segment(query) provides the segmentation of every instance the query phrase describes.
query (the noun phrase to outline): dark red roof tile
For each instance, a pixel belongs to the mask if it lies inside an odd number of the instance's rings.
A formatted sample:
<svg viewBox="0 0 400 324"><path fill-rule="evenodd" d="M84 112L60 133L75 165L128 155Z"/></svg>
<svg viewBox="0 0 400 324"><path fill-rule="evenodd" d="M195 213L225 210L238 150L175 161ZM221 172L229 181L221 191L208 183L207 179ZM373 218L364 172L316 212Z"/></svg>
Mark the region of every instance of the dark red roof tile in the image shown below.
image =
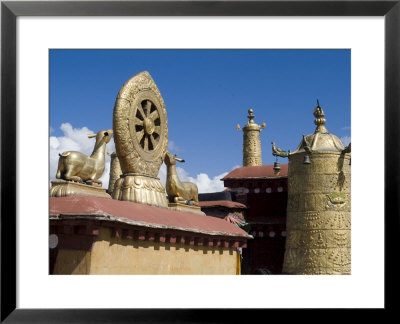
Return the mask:
<svg viewBox="0 0 400 324"><path fill-rule="evenodd" d="M178 211L172 211L167 209L125 201L120 201L112 199L82 196L70 196L66 197L51 197L49 214L52 218L63 216L79 216L92 217L101 216L102 218L110 221L121 222L134 225L156 228L166 228L213 235L223 235L249 238L250 236L244 231L238 227L219 218Z"/></svg>
<svg viewBox="0 0 400 324"><path fill-rule="evenodd" d="M274 178L287 177L288 173L288 164L281 164L280 166L281 168L279 176L274 174L273 165L252 166L240 167L235 169L225 176L222 180L233 179L257 178Z"/></svg>

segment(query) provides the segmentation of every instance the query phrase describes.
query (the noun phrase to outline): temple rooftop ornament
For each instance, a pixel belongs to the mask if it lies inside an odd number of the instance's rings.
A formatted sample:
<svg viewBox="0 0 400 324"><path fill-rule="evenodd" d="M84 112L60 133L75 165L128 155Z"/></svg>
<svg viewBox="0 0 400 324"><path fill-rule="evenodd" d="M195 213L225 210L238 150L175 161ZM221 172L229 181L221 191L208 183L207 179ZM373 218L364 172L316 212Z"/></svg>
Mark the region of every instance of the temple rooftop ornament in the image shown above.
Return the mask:
<svg viewBox="0 0 400 324"><path fill-rule="evenodd" d="M247 116L249 120L243 128L243 166L255 166L262 165L261 148L260 135L260 131L265 128L266 125L264 121L261 126L254 122L254 118L253 109L250 108L248 111L248 116ZM236 126L238 130L242 130L239 124Z"/></svg>
<svg viewBox="0 0 400 324"><path fill-rule="evenodd" d="M296 149L292 152L288 151L288 152L282 150L276 147L274 141L272 143L273 156L287 157L290 155L300 153L306 153L310 155L314 152L341 152L345 149L341 141L338 137L333 134L329 133L325 126L326 122L325 115L323 110L320 106L318 99L317 102L317 107L314 108L313 114L315 118L314 123L317 126L314 133L309 135L302 135L302 140ZM305 163L309 165L309 162Z"/></svg>
<svg viewBox="0 0 400 324"><path fill-rule="evenodd" d="M167 170L166 183L166 190L168 197L169 202L168 206L170 210L187 211L198 214L205 215L201 210L199 206L198 192L198 188L196 184L191 182L181 182L177 173L176 168L176 161L181 162L185 162L185 160L179 158L167 151L164 157L164 162L166 166Z"/></svg>
<svg viewBox="0 0 400 324"><path fill-rule="evenodd" d="M158 173L166 153L168 141L168 127L165 103L157 86L151 76L146 70L137 74L125 82L118 93L115 103L113 114L113 126L116 151L122 173L115 183L112 194L114 199L134 202L167 208L168 204L165 194L165 188L158 177Z"/></svg>
<svg viewBox="0 0 400 324"><path fill-rule="evenodd" d="M344 146L338 137L333 134L329 133L325 126L326 121L324 112L320 106L317 99L317 107L314 109L313 114L315 118L314 123L317 126L314 133L307 136L303 135L303 139L296 150L290 154L294 154L304 152L311 153L315 151L322 152L341 152L344 150Z"/></svg>
<svg viewBox="0 0 400 324"><path fill-rule="evenodd" d="M275 175L279 175L280 174L281 166L280 168L280 163L278 161L278 157L276 157L276 161L274 163L273 167L274 173Z"/></svg>
<svg viewBox="0 0 400 324"><path fill-rule="evenodd" d="M180 211L184 211L204 215L198 204L198 189L194 183L182 183L177 176L175 165L176 161L184 162L184 160L175 157L167 151L168 137L168 127L166 107L164 101L158 88L151 76L146 70L135 75L122 86L117 96L114 108L113 119L114 138L116 150L116 154L113 160L110 178L115 184L111 190L113 199L133 202ZM166 190L158 177L159 170L164 161L167 168ZM165 194L167 188L168 200Z"/></svg>
<svg viewBox="0 0 400 324"><path fill-rule="evenodd" d="M272 143L273 156L289 157L288 171L287 235L283 268L283 273L290 274L351 274L351 268L351 171L350 165L351 153L351 144L345 148L339 138L327 131L325 124L324 112L317 101L317 107L313 110L316 128L314 133L309 135L302 135L302 139L296 150L292 152L279 149Z"/></svg>
<svg viewBox="0 0 400 324"><path fill-rule="evenodd" d="M105 164L105 153L106 147L113 135L113 130L109 129L100 131L96 134L89 134L87 138L96 138L96 140L92 154L88 156L80 152L74 151L66 151L59 154L58 169L55 177L61 181L51 181L52 185L50 189L50 197L62 197L74 195L92 196L106 198L111 198L104 188L101 187L102 183L99 179L104 174Z"/></svg>

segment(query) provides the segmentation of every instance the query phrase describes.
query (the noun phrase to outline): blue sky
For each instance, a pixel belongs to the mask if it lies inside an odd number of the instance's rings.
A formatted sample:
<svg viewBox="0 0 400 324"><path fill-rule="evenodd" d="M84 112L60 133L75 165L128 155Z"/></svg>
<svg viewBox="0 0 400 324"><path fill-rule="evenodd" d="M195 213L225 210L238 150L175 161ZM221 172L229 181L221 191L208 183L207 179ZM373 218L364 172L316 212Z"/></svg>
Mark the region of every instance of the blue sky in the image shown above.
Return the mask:
<svg viewBox="0 0 400 324"><path fill-rule="evenodd" d="M94 132L112 127L112 116L116 95L124 82L139 72L146 70L151 74L165 101L168 120L170 151L187 161L181 165L188 177L195 178L202 173L214 178L242 164L242 132L236 129L236 124L245 125L248 108L253 108L257 124L265 122L267 126L261 133L263 164L271 164L275 161L271 153L271 141L275 141L280 148L294 150L301 140L301 135L313 133L315 128L312 112L318 98L324 111L328 131L344 139L350 138L351 68L351 50L50 50L50 135L58 144L53 148L64 149L69 142L68 136L75 136L73 132L90 130ZM65 146L59 145L61 138ZM66 122L72 127L65 127ZM287 162L281 158L281 163Z"/></svg>

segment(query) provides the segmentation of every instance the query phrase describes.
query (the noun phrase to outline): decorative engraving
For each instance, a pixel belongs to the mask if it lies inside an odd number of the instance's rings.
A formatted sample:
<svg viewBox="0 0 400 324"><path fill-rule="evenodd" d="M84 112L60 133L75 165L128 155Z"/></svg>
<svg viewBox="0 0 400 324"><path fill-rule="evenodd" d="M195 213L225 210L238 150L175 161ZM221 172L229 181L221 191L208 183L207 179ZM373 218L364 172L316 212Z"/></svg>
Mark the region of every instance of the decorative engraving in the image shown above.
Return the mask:
<svg viewBox="0 0 400 324"><path fill-rule="evenodd" d="M320 217L319 212L306 212L305 211L303 224L304 228L309 229L321 228L321 226L323 222Z"/></svg>
<svg viewBox="0 0 400 324"><path fill-rule="evenodd" d="M343 212L335 212L332 214L327 214L331 217L327 217L326 223L325 227L329 229L350 229L351 227L351 221L349 215L349 213Z"/></svg>
<svg viewBox="0 0 400 324"><path fill-rule="evenodd" d="M346 206L346 198L345 194L341 193L332 193L328 195L327 196L327 201L326 208L330 210L339 210Z"/></svg>
<svg viewBox="0 0 400 324"><path fill-rule="evenodd" d="M164 188L157 176L167 150L168 138L168 128L165 104L157 87L149 73L145 71L138 74L131 78L121 87L115 103L113 117L114 138L117 154L123 175L115 183L113 195L113 199L125 200L162 207L168 206Z"/></svg>
<svg viewBox="0 0 400 324"><path fill-rule="evenodd" d="M156 177L165 155L168 142L168 129L165 104L158 89L153 80L148 72L141 72L126 82L120 90L117 97L114 109L113 119L114 135L117 155L119 159L123 173L136 173Z"/></svg>
<svg viewBox="0 0 400 324"><path fill-rule="evenodd" d="M295 152L289 154L288 196L287 215L287 233L283 272L294 274L351 274L351 219L350 214L351 204L350 183L351 173L349 152L342 152L344 147L338 138L326 131L323 110L318 106L315 110L317 130L314 134L303 137L303 141ZM311 151L311 163L304 163L306 151L304 147L305 141Z"/></svg>
<svg viewBox="0 0 400 324"><path fill-rule="evenodd" d="M131 201L132 202L147 204L167 208L168 204L165 194L165 190L161 182L158 178L153 178L146 176L130 174L123 174L115 183L113 194L114 199Z"/></svg>
<svg viewBox="0 0 400 324"><path fill-rule="evenodd" d="M265 123L262 123L261 126L254 122L254 118L253 109L248 110L249 116L248 114L249 121L243 128L243 166L253 166L262 165L260 134L260 131L266 126ZM241 130L241 128L238 124L236 129Z"/></svg>
<svg viewBox="0 0 400 324"><path fill-rule="evenodd" d="M342 268L346 267L346 268L350 267L351 261L350 249L340 249L336 248L334 249L330 249L328 252L327 261L329 266L333 268Z"/></svg>

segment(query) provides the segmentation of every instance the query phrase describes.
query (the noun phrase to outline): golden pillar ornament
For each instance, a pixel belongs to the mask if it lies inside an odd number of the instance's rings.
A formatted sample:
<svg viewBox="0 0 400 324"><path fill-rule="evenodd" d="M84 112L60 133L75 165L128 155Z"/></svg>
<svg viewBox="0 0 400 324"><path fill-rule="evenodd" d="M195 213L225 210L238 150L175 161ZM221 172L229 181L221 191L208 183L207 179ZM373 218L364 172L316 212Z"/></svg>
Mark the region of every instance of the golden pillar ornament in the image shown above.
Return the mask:
<svg viewBox="0 0 400 324"><path fill-rule="evenodd" d="M258 166L262 165L261 146L260 135L260 131L267 125L263 122L261 126L255 123L253 119L254 119L253 108L248 110L249 115L248 116L249 120L247 124L243 128L243 166ZM238 123L237 128L238 130L242 130Z"/></svg>
<svg viewBox="0 0 400 324"><path fill-rule="evenodd" d="M351 274L351 168L350 164L351 154L351 145L345 148L339 138L327 131L325 124L324 112L318 104L314 111L316 129L314 134L304 136L298 148L293 152L286 152L276 148L273 143L273 155L289 158L288 183L287 230L286 247L283 268L283 273L292 274Z"/></svg>
<svg viewBox="0 0 400 324"><path fill-rule="evenodd" d="M167 208L168 204L164 187L157 176L167 150L168 138L168 130L166 110L163 99L154 81L148 72L144 71L129 79L120 89L114 106L113 121L114 138L116 149L122 172L121 176L115 183L113 194L114 199L129 201Z"/></svg>

